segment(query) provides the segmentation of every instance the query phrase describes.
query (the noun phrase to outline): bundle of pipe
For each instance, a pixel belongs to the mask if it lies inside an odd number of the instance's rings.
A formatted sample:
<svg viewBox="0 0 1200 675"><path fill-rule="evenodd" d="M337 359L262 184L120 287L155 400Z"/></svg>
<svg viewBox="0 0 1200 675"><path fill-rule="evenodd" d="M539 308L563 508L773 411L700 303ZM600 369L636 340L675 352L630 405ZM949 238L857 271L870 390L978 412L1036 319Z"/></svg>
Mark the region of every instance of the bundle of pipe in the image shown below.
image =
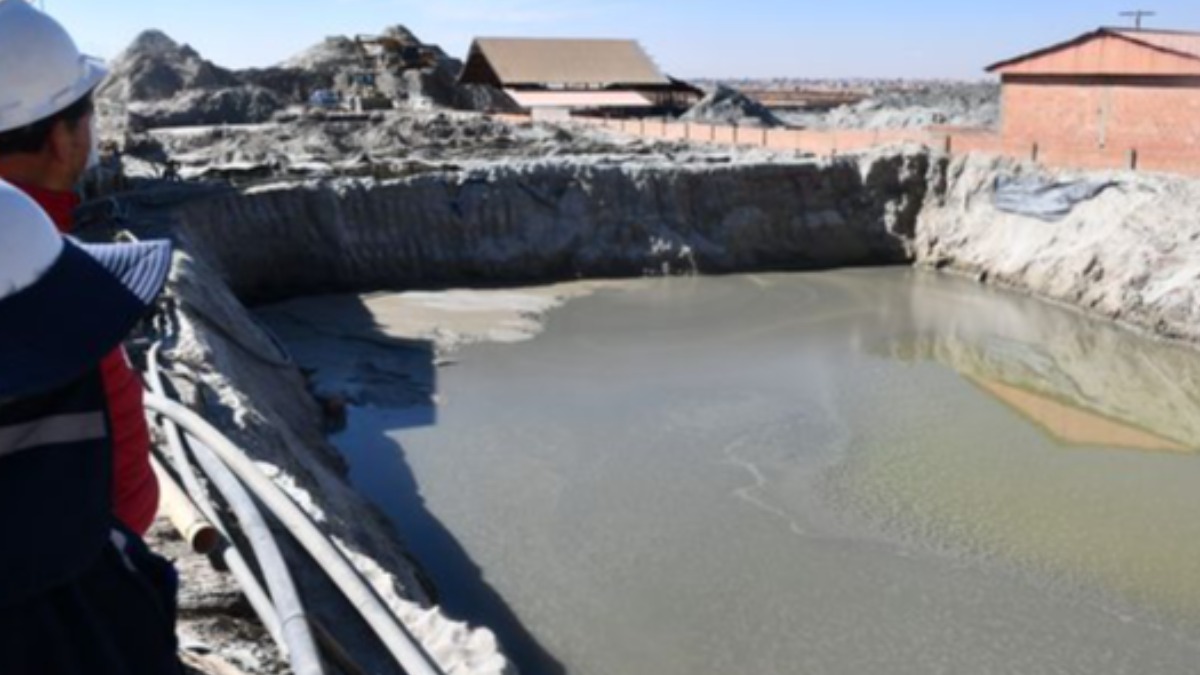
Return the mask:
<svg viewBox="0 0 1200 675"><path fill-rule="evenodd" d="M179 428L169 417L163 416L162 425L175 466L193 499L211 523L215 524L227 543L221 554L264 626L288 659L295 674L323 675L323 668L288 568L269 529L253 501L238 482L207 448L191 443L194 455L209 479L226 500L247 536L270 590L269 597L241 553L232 543L230 532L209 500L190 463ZM147 380L151 390L147 395L166 396L158 358L160 345L156 344L149 351Z"/></svg>
<svg viewBox="0 0 1200 675"><path fill-rule="evenodd" d="M294 501L268 477L237 446L196 413L166 396L158 363L159 344L150 350L148 379L152 388L145 401L148 412L160 416L177 468L191 496L228 541L232 541L191 468L183 442L190 446L198 463L227 501L243 526L271 587L272 603L236 548L228 546L225 557L265 626L287 654L296 673L323 673L309 623L277 546L247 489L259 499L319 564L372 629L408 675L441 675L439 668L364 579Z"/></svg>

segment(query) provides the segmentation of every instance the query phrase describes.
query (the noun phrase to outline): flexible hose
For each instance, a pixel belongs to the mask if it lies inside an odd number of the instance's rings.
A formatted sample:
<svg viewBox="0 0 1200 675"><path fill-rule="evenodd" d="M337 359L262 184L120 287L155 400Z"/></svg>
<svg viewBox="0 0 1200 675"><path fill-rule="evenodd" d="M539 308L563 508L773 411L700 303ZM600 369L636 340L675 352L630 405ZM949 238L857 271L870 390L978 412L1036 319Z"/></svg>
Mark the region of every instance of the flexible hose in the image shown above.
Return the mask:
<svg viewBox="0 0 1200 675"><path fill-rule="evenodd" d="M318 650L304 609L295 587L287 564L265 520L249 494L238 480L207 446L189 435L188 440L197 461L234 512L253 549L272 597L288 653L289 660L296 675L323 675L324 671Z"/></svg>
<svg viewBox="0 0 1200 675"><path fill-rule="evenodd" d="M251 606L259 617L267 631L286 657L290 655L291 650L285 638L275 606L263 588L256 575L239 550L235 547L228 528L209 500L207 492L200 483L186 453L178 427L168 419L164 418L162 426L173 458L173 463L186 491L205 517L218 529L226 543L220 552L221 558L234 576ZM165 396L158 359L160 345L156 342L149 351L147 379L153 393Z"/></svg>
<svg viewBox="0 0 1200 675"><path fill-rule="evenodd" d="M294 502L245 455L217 430L191 409L155 393L147 393L145 403L147 409L166 417L215 453L273 513L321 566L371 627L408 675L441 675L431 659L332 543Z"/></svg>
<svg viewBox="0 0 1200 675"><path fill-rule="evenodd" d="M257 577L238 549L232 545L227 528L216 512L206 500L206 495L202 492L194 492L184 485L201 512L222 534L223 544L218 554L235 579L253 609L262 622L264 627L286 657L288 649L281 630L279 620L271 600L259 582ZM180 471L181 476L191 473L190 469L186 471ZM168 439L173 434L167 431Z"/></svg>

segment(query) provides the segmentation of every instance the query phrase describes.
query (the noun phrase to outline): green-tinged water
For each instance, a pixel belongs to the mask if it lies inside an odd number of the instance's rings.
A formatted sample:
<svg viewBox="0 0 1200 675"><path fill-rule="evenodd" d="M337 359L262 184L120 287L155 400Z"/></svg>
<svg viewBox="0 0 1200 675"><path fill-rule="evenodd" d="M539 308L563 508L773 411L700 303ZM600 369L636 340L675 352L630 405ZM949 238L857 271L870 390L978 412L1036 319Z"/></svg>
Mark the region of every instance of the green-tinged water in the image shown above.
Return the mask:
<svg viewBox="0 0 1200 675"><path fill-rule="evenodd" d="M468 346L436 377L437 410L360 408L336 441L350 460L356 485L392 515L400 532L436 581L452 614L495 629L524 672L662 675L804 673L1192 673L1200 666L1200 453L1200 354L1150 340L1068 311L953 279L903 270L861 270L810 274L637 281L576 300L550 314L545 332L527 343ZM325 348L353 355L363 343L330 337Z"/></svg>

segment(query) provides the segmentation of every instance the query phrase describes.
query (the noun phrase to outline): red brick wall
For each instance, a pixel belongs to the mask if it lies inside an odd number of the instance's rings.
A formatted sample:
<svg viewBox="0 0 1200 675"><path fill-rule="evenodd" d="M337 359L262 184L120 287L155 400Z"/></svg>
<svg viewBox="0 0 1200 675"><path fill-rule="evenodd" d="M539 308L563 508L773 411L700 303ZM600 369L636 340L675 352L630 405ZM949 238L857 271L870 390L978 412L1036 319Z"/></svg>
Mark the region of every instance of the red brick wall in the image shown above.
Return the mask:
<svg viewBox="0 0 1200 675"><path fill-rule="evenodd" d="M1190 149L1200 151L1200 86L1154 86L1151 82L1130 83L1084 78L1061 78L1045 83L1007 80L1004 86L1003 117L1003 135L1009 143L1086 149L1137 150L1143 152L1158 150L1184 151Z"/></svg>
<svg viewBox="0 0 1200 675"><path fill-rule="evenodd" d="M784 151L794 150L826 156L906 141L957 154L980 153L1035 160L1047 166L1083 169L1138 169L1200 176L1200 87L1116 88L1111 99L1107 148L1098 148L1099 118L1090 122L1079 111L1099 102L1100 87L1059 86L1028 92L1019 87L1009 89L1006 104L1025 102L1028 106L1008 113L1006 130L1026 136L1003 136L989 130L940 127L924 129L867 131L736 128L695 123L664 122L660 119L636 119L626 120L574 118L573 123L603 127L627 134L651 138L686 139L692 142L755 146ZM529 123L526 116L496 116L514 123ZM1038 114L1030 114L1028 105L1040 106Z"/></svg>

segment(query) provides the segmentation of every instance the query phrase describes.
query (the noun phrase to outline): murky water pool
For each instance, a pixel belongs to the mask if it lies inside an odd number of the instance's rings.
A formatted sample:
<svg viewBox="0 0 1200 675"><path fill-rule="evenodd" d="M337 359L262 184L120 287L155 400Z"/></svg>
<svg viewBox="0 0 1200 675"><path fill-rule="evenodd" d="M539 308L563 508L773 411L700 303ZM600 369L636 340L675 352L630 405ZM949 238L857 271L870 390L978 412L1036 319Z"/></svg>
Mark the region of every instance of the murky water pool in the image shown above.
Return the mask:
<svg viewBox="0 0 1200 675"><path fill-rule="evenodd" d="M1200 356L1049 305L935 275L901 270L860 270L810 274L636 281L575 300L550 314L544 333L525 343L470 345L436 374L436 408L368 407L354 410L350 428L335 439L351 461L355 484L387 511L440 587L444 604L457 616L494 627L525 673L637 674L916 673L1193 673L1200 665L1200 415ZM362 348L362 342L327 337L321 348L343 355Z"/></svg>

